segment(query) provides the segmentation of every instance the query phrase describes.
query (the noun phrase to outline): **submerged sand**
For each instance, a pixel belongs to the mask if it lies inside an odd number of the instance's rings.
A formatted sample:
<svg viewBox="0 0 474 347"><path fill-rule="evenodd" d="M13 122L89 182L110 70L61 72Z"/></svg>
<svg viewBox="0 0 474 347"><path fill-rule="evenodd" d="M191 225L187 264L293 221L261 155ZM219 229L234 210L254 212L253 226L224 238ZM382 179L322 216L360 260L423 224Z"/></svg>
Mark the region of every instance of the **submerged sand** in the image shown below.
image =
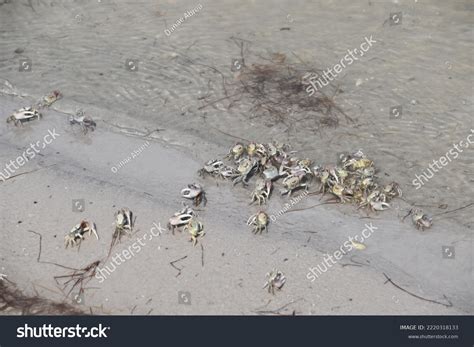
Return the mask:
<svg viewBox="0 0 474 347"><path fill-rule="evenodd" d="M460 314L473 313L472 240L472 207L449 213L472 202L472 147L418 190L410 183L432 160L441 157L454 143L466 138L471 128L472 45L466 17L471 9L461 1L453 5L430 4L417 7L407 4L299 4L263 11L264 4L249 2L244 9L230 2L216 4L204 3L201 10L185 21L167 38L163 30L176 22L184 8L195 8L198 4L167 4L152 13L150 4L138 8L130 3L102 1L104 6L22 1L0 5L1 50L0 57L0 114L3 120L15 110L30 104L53 89L60 89L65 97L43 112L44 118L19 129L0 121L0 167L22 156L28 147L54 130L59 135L14 173L23 175L0 182L1 214L0 272L27 294L71 303L84 311L100 314ZM207 160L222 157L237 140L229 135L265 142L275 139L290 143L294 149L322 164L334 162L337 152L361 149L376 161L381 179L400 182L406 200L396 199L389 211L369 215L348 205L328 205L282 214L269 225L269 232L254 236L245 222L259 207L249 206L250 188L198 176L197 172ZM316 132L301 126L288 131L280 125L268 127L268 120L249 119L243 106L227 110L227 103L199 111L204 96L210 101L219 98L219 79L201 69L200 62L228 70L228 78L233 78L228 64L238 51L225 39L239 34L263 51L295 53L306 58L318 56L318 65L330 66L339 60L342 52L358 44L371 30L378 32L379 52L374 45L372 59L354 65L340 78L345 93L336 98L347 113L358 122ZM102 280L91 279L79 304L53 278L69 272L57 265L38 263L39 237L30 230L42 235L41 260L77 269L107 257L113 231L114 213L125 205L137 215L136 233L116 246L112 255L128 250L144 233L149 236L154 225L165 226L169 217L183 206L180 190L193 181L202 184L207 192L208 204L198 211L207 235L194 248L186 234L165 232L143 240L143 246ZM312 282L308 270L322 264L326 255L335 253L350 236L360 235L369 222L376 227L361 251L354 249ZM83 218L97 223L99 240L88 236L79 249L64 249L63 236ZM402 221L412 202L437 215L433 228L423 232L416 230L409 220ZM67 121L79 106L95 119L98 129L85 135ZM283 289L272 296L264 288L265 274L276 267L288 277ZM398 32L383 25L385 14L399 9L407 13ZM265 210L276 216L291 201L275 192ZM404 116L397 124L388 118L389 106L404 104ZM18 73L18 57L29 55L34 63L32 72ZM301 209L323 202L318 195L301 198L293 208ZM123 60L139 56L141 63L136 74L124 71ZM31 28L12 21L12 16L37 17ZM129 33L119 34L125 20L138 24ZM454 247L455 257L443 256L443 247ZM422 34L439 27L440 33L428 39ZM323 24L329 17L340 26L331 29ZM151 27L152 19L162 24L159 28ZM99 267L112 266L110 258ZM82 212L73 207L85 203ZM192 54L194 64L184 58ZM252 12L252 19L241 16ZM287 25L293 30L278 30ZM224 25L225 31L212 26ZM83 14L79 22L74 14Z"/></svg>

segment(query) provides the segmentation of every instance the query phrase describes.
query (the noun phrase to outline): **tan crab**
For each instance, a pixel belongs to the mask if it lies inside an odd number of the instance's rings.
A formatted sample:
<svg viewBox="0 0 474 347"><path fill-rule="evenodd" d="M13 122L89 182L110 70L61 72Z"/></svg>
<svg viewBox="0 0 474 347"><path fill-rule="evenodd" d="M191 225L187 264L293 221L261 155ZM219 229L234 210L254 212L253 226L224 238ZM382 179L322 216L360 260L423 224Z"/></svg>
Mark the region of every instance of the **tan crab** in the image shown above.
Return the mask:
<svg viewBox="0 0 474 347"><path fill-rule="evenodd" d="M284 187L285 188L281 190L281 195L288 194L288 196L291 196L292 192L300 188L305 188L306 192L308 190L309 184L306 180L304 176L296 176L290 175L283 179L282 183Z"/></svg>
<svg viewBox="0 0 474 347"><path fill-rule="evenodd" d="M432 218L431 218L420 209L412 209L409 214L411 214L413 223L415 224L416 228L422 231L426 228L430 228L432 225Z"/></svg>
<svg viewBox="0 0 474 347"><path fill-rule="evenodd" d="M229 153L223 158L229 159L233 159L235 161L239 159L243 154L245 150L245 148L243 144L241 143L237 143L230 149Z"/></svg>
<svg viewBox="0 0 474 347"><path fill-rule="evenodd" d="M202 238L205 234L203 224L195 219L196 218L192 218L184 227L183 230L188 232L191 236L190 242L191 241L192 241L194 247L197 243L200 236Z"/></svg>
<svg viewBox="0 0 474 347"><path fill-rule="evenodd" d="M253 215L248 219L247 223L248 224L246 225L253 226L253 231L256 235L258 233L262 233L262 231L267 231L267 226L269 222L269 220L268 216L265 212L261 211Z"/></svg>
<svg viewBox="0 0 474 347"><path fill-rule="evenodd" d="M238 183L242 182L243 185L247 185L249 180L250 176L254 174L257 169L258 169L259 163L256 159L245 157L246 158L242 158L236 163L238 163L238 167L237 169L238 173L234 174L233 184L235 185Z"/></svg>
<svg viewBox="0 0 474 347"><path fill-rule="evenodd" d="M286 281L286 278L282 272L276 269L273 269L272 271L266 274L267 280L263 288L268 288L268 292L274 295L275 293L275 289L277 290L281 290Z"/></svg>

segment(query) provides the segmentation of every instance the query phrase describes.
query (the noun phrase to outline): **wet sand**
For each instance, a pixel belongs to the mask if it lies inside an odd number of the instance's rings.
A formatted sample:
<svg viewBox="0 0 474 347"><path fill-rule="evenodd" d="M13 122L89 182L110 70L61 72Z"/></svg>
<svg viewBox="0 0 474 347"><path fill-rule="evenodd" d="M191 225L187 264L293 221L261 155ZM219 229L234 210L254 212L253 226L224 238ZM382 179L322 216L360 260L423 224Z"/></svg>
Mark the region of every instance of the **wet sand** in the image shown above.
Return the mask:
<svg viewBox="0 0 474 347"><path fill-rule="evenodd" d="M408 220L401 222L410 204L398 198L387 212L370 215L351 206L327 205L282 215L269 226L269 233L255 236L244 222L259 209L248 205L250 188L232 187L230 183L198 177L197 170L209 159L222 157L236 140L222 132L264 142L279 139L320 163L333 163L337 153L363 148L381 170L380 177L401 183L406 200L423 205L448 205L447 209L424 208L433 214L446 212L472 203L472 147L417 191L410 182L434 159L441 157L454 143L465 138L472 127L470 87L472 83L472 40L469 36L469 4L461 2L443 6L436 2L415 7L406 3L317 4L309 15L307 5L285 5L264 12L260 3L239 7L232 3L208 4L181 24L168 38L163 31L180 17L184 9L198 4L146 5L132 8L132 3L102 1L102 8L91 2L81 7L70 2L20 2L0 5L1 48L0 53L0 113L3 118L54 89L60 89L65 97L44 112L44 119L17 129L0 121L0 162L2 166L21 155L31 142L41 140L53 128L60 136L15 173L41 169L0 183L1 228L0 271L28 294L35 290L47 299L73 301L62 293L52 277L68 273L57 266L37 263L38 237L29 230L43 234L41 260L78 268L105 257L112 237L114 212L125 205L137 215L137 234L125 239L113 251L120 252L158 223L164 226L183 201L178 194L188 183L199 182L207 189L208 205L199 212L207 234L194 248L185 234L164 233L147 241L140 252L119 266L103 281L91 280L80 307L98 314L385 314L464 314L473 312L472 241L472 208L438 216L432 229L418 232ZM249 120L245 101L229 111L224 103L199 111L199 107L222 96L218 77L200 64L214 65L232 77L230 62L239 52L227 39L234 34L253 41L251 58L271 52L295 53L306 59L316 59L323 69L337 62L345 50L357 46L366 35L374 34L381 44L369 50L367 60L355 63L338 78L344 91L335 101L358 122L316 132L298 125L290 131L280 126L267 127L268 120ZM308 272L336 250L352 235L360 234L369 221L377 228L362 251L354 250L312 282L307 277ZM88 237L78 250L64 249L63 236L83 218L96 222L100 239ZM84 136L66 120L80 106L97 121L97 130ZM277 267L288 277L284 288L274 296L262 289L266 273ZM397 28L382 24L390 11L404 10L403 24ZM277 214L289 201L275 193L265 210ZM24 55L32 58L32 71L19 73L17 60ZM388 107L403 104L403 117L396 122L388 117ZM114 173L111 169L148 141L142 152ZM308 196L296 204L299 209L321 203L318 196ZM140 63L138 72L125 71L123 62L136 56ZM384 273L405 290L438 303L417 299L386 282ZM455 246L455 259L443 259L442 246ZM12 19L21 15L38 19L28 27ZM85 211L74 212L72 199L84 199ZM119 35L124 20L138 24ZM182 291L191 304L178 302ZM169 263L186 256L174 265L182 269L180 273ZM7 79L16 89L3 85ZM290 25L291 31L278 30Z"/></svg>

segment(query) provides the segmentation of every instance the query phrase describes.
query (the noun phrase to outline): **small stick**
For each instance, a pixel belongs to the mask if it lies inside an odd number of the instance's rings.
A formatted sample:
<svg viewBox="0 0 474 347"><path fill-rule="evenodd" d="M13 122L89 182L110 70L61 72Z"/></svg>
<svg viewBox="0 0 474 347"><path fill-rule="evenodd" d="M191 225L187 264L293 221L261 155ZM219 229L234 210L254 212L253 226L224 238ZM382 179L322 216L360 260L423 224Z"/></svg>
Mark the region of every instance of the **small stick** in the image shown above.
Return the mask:
<svg viewBox="0 0 474 347"><path fill-rule="evenodd" d="M473 205L474 205L474 201L473 203L469 203L468 205L452 210L443 212L438 214L432 215L434 216L432 217L441 215L445 214L450 213L464 209L469 207Z"/></svg>
<svg viewBox="0 0 474 347"><path fill-rule="evenodd" d="M201 259L202 267L204 267L204 249L202 243L200 243L202 253L201 251Z"/></svg>
<svg viewBox="0 0 474 347"><path fill-rule="evenodd" d="M178 262L187 258L187 254L186 256L183 256L183 257L173 261L169 263L171 266L177 270L178 270L178 274L174 277L178 277L181 273L181 269L175 266L174 263Z"/></svg>
<svg viewBox="0 0 474 347"><path fill-rule="evenodd" d="M395 283L384 273L383 274L387 280L385 283L389 282L397 288L410 295L421 300L434 303L437 304L447 307L451 307L453 306L451 302L449 301L445 295L443 295L443 296L449 304L447 304L434 300L424 298L408 291Z"/></svg>
<svg viewBox="0 0 474 347"><path fill-rule="evenodd" d="M39 236L39 252L37 258L37 262L40 263L55 265L61 267L65 269L79 271L79 269L77 269L61 265L53 262L43 261L40 260L42 251L42 235L39 233L32 230L29 230L27 231L35 234Z"/></svg>
<svg viewBox="0 0 474 347"><path fill-rule="evenodd" d="M306 208L294 209L290 210L284 213L286 213L301 211L306 210L319 206L327 204L334 204L339 202L335 201L333 202L326 202L314 205Z"/></svg>

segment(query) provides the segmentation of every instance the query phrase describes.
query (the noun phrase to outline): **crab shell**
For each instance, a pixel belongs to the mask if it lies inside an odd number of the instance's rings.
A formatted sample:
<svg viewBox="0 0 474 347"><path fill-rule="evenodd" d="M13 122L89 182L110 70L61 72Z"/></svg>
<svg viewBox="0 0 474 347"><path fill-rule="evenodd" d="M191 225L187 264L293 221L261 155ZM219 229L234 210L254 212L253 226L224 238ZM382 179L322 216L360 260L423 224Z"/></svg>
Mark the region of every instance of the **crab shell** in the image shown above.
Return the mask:
<svg viewBox="0 0 474 347"><path fill-rule="evenodd" d="M193 215L189 213L180 213L177 215L175 215L170 218L168 222L168 225L174 227L182 226L188 224L193 217Z"/></svg>
<svg viewBox="0 0 474 347"><path fill-rule="evenodd" d="M200 185L196 184L189 184L187 188L182 189L181 192L182 197L190 199L193 199L200 195L202 192L202 188Z"/></svg>
<svg viewBox="0 0 474 347"><path fill-rule="evenodd" d="M39 119L43 116L37 110L30 107L25 107L15 112L9 117L7 119L7 123L14 122L15 122L15 124L24 122L29 121L35 119Z"/></svg>
<svg viewBox="0 0 474 347"><path fill-rule="evenodd" d="M265 212L261 211L262 212L257 213L256 218L256 222L258 226L266 226L268 223L268 216Z"/></svg>
<svg viewBox="0 0 474 347"><path fill-rule="evenodd" d="M133 227L133 213L127 208L123 208L116 213L116 227L123 229L127 229L131 230Z"/></svg>

